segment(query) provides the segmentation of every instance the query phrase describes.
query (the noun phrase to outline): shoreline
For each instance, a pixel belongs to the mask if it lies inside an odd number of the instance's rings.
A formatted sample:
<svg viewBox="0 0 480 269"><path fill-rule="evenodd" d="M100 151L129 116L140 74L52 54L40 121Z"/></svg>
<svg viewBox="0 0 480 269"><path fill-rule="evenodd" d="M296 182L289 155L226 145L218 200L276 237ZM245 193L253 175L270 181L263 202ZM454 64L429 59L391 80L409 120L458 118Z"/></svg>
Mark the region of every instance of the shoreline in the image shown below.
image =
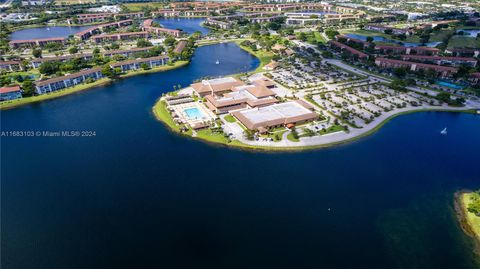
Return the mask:
<svg viewBox="0 0 480 269"><path fill-rule="evenodd" d="M86 90L99 86L105 85L109 83L114 83L118 79L126 78L138 75L169 71L175 69L188 65L191 61L176 61L173 66L166 65L161 67L148 70L142 70L132 71L125 74L120 75L117 79L103 78L88 84L83 83L67 88L57 91L51 93L27 97L23 97L19 99L12 100L0 102L0 110L12 109L21 106L53 99L61 97ZM241 40L216 41L212 43L204 44L199 44L198 47L212 45L220 43L228 43L232 42L238 45L242 49L246 51L256 57L260 60L260 64L258 68L252 72L259 70L261 70L262 62L258 56L251 52L247 50L242 46L238 43L246 39L239 39Z"/></svg>
<svg viewBox="0 0 480 269"><path fill-rule="evenodd" d="M473 252L480 258L480 234L476 234L468 220L467 215L468 214L465 203L464 198L465 200L465 195L472 193L472 191L464 189L454 193L454 208L457 219L462 230L468 237L472 239L474 247Z"/></svg>
<svg viewBox="0 0 480 269"><path fill-rule="evenodd" d="M155 118L163 124L167 126L170 131L178 135L218 146L223 146L235 149L260 152L275 152L279 153L284 152L295 152L316 150L351 143L373 134L379 130L386 124L395 118L399 116L421 112L442 112L465 113L475 114L475 111L471 109L458 110L450 109L418 109L396 113L388 117L369 130L356 136L342 140L332 142L322 143L316 145L296 146L267 146L246 144L238 140L234 140L229 143L225 139L224 143L214 139L209 136L201 137L198 136L194 137L188 133L181 133L177 125L173 121L167 111L168 118L160 114L159 110L166 110L164 102L158 99L152 109Z"/></svg>
<svg viewBox="0 0 480 269"><path fill-rule="evenodd" d="M399 116L420 112L445 112L464 113L477 114L475 108L442 107L426 108L413 108L410 110L404 111L400 111L385 118L372 128L355 136L347 138L342 140L311 145L285 146L268 146L247 144L237 140L229 142L225 139L222 139L225 141L219 141L209 136L200 137L198 136L194 137L188 133L180 133L178 126L173 122L167 110L167 117L164 116L157 113L159 109L166 110L160 96L152 108L152 112L157 120L166 125L168 129L178 135L192 139L198 140L202 142L216 146L222 146L242 150L268 152L295 152L315 150L325 148L351 143L375 133L391 120ZM260 62L259 66L254 70L246 72L248 74L254 74L262 71L264 65L272 60L261 57L256 53L243 46L239 45L242 40L235 41L231 40L226 42L233 42L243 50L257 58ZM215 43L223 43L222 41L218 41ZM233 74L230 76L235 76L240 74ZM205 44L209 46L213 44ZM170 91L165 94L171 93Z"/></svg>
<svg viewBox="0 0 480 269"><path fill-rule="evenodd" d="M168 71L182 67L189 64L189 61L178 61L172 66L165 65L161 67L147 70L142 70L134 71L121 75L116 79L106 78L102 78L98 80L88 84L82 83L74 86L50 93L35 96L27 97L21 97L23 98L8 101L4 101L0 103L0 110L12 109L21 106L53 99L80 92L94 88L98 86L102 86L111 83L113 83L117 80L134 76L155 73Z"/></svg>

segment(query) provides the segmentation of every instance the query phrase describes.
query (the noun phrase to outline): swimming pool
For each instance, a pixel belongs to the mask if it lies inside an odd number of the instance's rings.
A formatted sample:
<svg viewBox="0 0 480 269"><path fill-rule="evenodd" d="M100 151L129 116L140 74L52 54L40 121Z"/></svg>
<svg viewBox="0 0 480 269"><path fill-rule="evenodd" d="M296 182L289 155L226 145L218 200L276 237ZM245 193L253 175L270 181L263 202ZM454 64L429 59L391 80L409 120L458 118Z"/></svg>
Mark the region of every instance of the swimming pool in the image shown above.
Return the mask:
<svg viewBox="0 0 480 269"><path fill-rule="evenodd" d="M200 110L196 107L191 107L193 108L188 108L183 111L187 114L187 116L190 120L201 119L202 119L206 118Z"/></svg>
<svg viewBox="0 0 480 269"><path fill-rule="evenodd" d="M442 86L457 90L465 88L461 85L460 85L452 83L445 81L436 81L437 84Z"/></svg>

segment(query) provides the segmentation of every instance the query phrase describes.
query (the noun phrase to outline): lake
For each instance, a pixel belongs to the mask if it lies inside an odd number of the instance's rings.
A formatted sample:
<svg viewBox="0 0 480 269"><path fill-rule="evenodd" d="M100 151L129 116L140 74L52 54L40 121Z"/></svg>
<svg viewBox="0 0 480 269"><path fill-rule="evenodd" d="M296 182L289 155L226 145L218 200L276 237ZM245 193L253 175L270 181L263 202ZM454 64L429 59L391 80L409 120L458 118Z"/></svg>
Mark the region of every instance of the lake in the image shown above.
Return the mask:
<svg viewBox="0 0 480 269"><path fill-rule="evenodd" d="M67 37L90 27L92 26L45 26L43 27L27 28L13 32L10 37L11 40L22 40L43 38L62 37ZM209 33L209 29L200 25L206 18L162 18L160 19L155 19L155 21L161 24L166 28L173 29L181 29L189 34L191 34L196 31L200 31L204 35Z"/></svg>
<svg viewBox="0 0 480 269"><path fill-rule="evenodd" d="M457 33L462 32L463 32L463 36L475 38L480 34L480 30L472 30L460 29L456 31Z"/></svg>
<svg viewBox="0 0 480 269"><path fill-rule="evenodd" d="M401 45L407 47L416 47L420 46L435 47L443 42L438 42L418 43L412 43L395 40L386 38L382 36L370 36L372 37L374 42L394 43L395 44ZM345 34L345 36L358 39L361 40L366 41L368 36L356 34Z"/></svg>
<svg viewBox="0 0 480 269"><path fill-rule="evenodd" d="M1 268L12 268L322 268L428 268L469 269L478 268L472 253L472 243L458 227L453 210L453 193L460 188L479 188L480 117L472 114L428 112L400 116L388 123L376 133L353 143L321 150L291 153L250 152L211 145L174 134L154 118L151 109L158 98L178 84L185 86L202 77L216 77L255 69L260 61L233 44L221 44L198 48L190 65L171 71L122 79L112 84L48 101L0 112L2 131L96 131L96 137L1 137ZM440 135L440 131L448 126L448 135Z"/></svg>
<svg viewBox="0 0 480 269"><path fill-rule="evenodd" d="M67 37L90 27L92 26L46 26L44 27L28 28L16 31L11 34L11 40L19 40L38 39L42 38L63 37Z"/></svg>
<svg viewBox="0 0 480 269"><path fill-rule="evenodd" d="M160 23L163 27L171 29L180 29L185 32L189 34L191 34L195 32L196 31L200 31L203 35L208 34L210 30L209 29L202 26L201 27L201 23L205 21L205 18L156 18L158 19L154 19L154 21Z"/></svg>

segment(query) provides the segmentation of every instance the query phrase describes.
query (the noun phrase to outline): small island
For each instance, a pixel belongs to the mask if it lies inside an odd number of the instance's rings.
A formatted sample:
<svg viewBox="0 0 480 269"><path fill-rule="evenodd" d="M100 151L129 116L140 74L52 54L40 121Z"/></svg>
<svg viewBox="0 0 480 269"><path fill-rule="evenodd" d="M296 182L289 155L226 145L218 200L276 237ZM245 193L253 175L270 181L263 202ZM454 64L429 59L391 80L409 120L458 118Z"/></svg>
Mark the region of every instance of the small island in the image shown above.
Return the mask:
<svg viewBox="0 0 480 269"><path fill-rule="evenodd" d="M475 248L474 250L477 255L480 255L480 190L475 191L460 191L455 194L455 207L459 220L462 230L474 240Z"/></svg>

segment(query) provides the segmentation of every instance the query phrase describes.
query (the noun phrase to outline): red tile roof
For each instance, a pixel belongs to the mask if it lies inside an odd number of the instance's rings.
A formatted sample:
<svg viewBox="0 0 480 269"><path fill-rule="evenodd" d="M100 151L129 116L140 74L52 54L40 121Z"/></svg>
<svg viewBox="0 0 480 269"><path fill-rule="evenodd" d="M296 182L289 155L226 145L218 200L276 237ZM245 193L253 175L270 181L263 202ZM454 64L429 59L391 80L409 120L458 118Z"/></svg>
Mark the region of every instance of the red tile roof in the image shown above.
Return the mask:
<svg viewBox="0 0 480 269"><path fill-rule="evenodd" d="M9 65L16 64L20 64L20 61L0 61L0 65Z"/></svg>
<svg viewBox="0 0 480 269"><path fill-rule="evenodd" d="M9 87L1 87L0 89L0 93L2 94L7 93L21 91L20 86L13 86Z"/></svg>
<svg viewBox="0 0 480 269"><path fill-rule="evenodd" d="M125 65L136 63L141 63L158 60L164 59L168 59L168 56L166 55L160 55L162 56L157 56L153 57L136 59L132 60L129 60L112 64L111 65L112 67L116 67L120 66Z"/></svg>
<svg viewBox="0 0 480 269"><path fill-rule="evenodd" d="M400 56L404 59L415 59L434 60L443 60L462 61L477 61L477 59L469 57L457 57L441 56L437 56L417 55L402 55Z"/></svg>
<svg viewBox="0 0 480 269"><path fill-rule="evenodd" d="M367 58L368 56L368 55L351 47L339 42L332 40L328 42L342 49L344 49L353 54L357 55L361 58Z"/></svg>
<svg viewBox="0 0 480 269"><path fill-rule="evenodd" d="M30 42L34 42L55 41L65 41L65 38L61 37L54 37L50 38L42 38L38 39L20 40L15 40L8 42L11 44L26 43Z"/></svg>
<svg viewBox="0 0 480 269"><path fill-rule="evenodd" d="M37 86L41 86L57 82L82 76L83 75L91 74L97 72L101 72L102 68L95 68L91 69L88 69L78 72L63 76L53 78L45 80L42 80L35 82L36 87Z"/></svg>
<svg viewBox="0 0 480 269"><path fill-rule="evenodd" d="M414 65L421 68L434 69L432 70L441 71L456 72L459 70L457 69L458 68L435 65L421 63L405 61L383 58L377 58L376 57L375 62L380 62L396 64L401 65L407 65L411 66Z"/></svg>

